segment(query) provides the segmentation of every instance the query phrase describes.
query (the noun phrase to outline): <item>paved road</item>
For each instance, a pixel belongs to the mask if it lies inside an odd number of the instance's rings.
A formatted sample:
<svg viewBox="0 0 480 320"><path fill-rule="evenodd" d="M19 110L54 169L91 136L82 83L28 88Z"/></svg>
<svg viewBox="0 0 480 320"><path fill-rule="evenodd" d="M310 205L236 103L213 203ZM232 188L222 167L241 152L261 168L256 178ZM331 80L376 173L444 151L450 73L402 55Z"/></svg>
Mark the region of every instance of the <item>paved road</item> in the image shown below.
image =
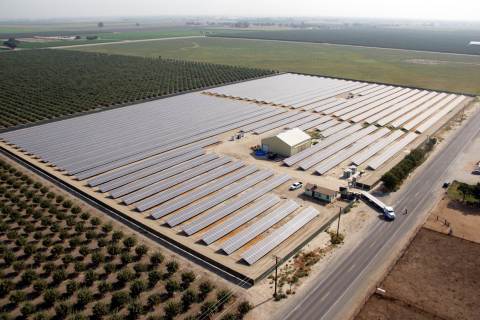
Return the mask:
<svg viewBox="0 0 480 320"><path fill-rule="evenodd" d="M344 308L349 308L349 304L356 291L364 286L368 277L375 269L376 265L382 265L391 244L398 242L422 222L435 201L436 195L438 195L446 172L452 162L471 141L480 134L480 112L477 111L449 142L445 147L415 178L405 189L394 205L398 217L393 223L380 220L372 226L368 236L354 249L352 254L339 258L334 265L329 266L329 271L315 279L316 285L303 297L299 300L294 309L290 310L283 318L288 320L301 319L335 319ZM406 207L409 215L400 214Z"/></svg>

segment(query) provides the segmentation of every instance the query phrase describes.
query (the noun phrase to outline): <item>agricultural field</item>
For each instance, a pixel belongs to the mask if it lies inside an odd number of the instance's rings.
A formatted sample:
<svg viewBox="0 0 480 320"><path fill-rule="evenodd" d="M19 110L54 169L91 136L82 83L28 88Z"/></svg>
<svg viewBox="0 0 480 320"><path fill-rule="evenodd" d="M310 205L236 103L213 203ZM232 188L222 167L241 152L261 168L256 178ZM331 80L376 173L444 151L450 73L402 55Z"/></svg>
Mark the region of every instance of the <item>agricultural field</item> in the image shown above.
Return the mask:
<svg viewBox="0 0 480 320"><path fill-rule="evenodd" d="M159 58L142 58L58 50L33 50L2 54L0 65L4 75L0 80L0 127L5 128L79 113L117 105L127 104L171 94L268 75L273 71L205 63L183 61Z"/></svg>
<svg viewBox="0 0 480 320"><path fill-rule="evenodd" d="M108 222L97 212L92 212L79 203L7 161L0 159L0 236L2 240L0 248L0 318L5 319L19 317L41 319L55 318L94 319L135 319L140 317L148 319L207 319L216 314L222 314L224 319L240 319L250 310L251 305L234 294L222 281L214 280L205 273L192 270L183 262L130 234L123 233L116 222Z"/></svg>
<svg viewBox="0 0 480 320"><path fill-rule="evenodd" d="M335 28L329 28L310 30L286 30L264 31L260 30L217 32L210 35L222 37L260 39L337 44L371 47L388 48L425 51L480 55L480 46L469 46L470 41L478 40L479 35L479 30L446 30L440 29L434 30L426 28L393 28L358 26L353 27Z"/></svg>
<svg viewBox="0 0 480 320"><path fill-rule="evenodd" d="M83 51L149 57L177 58L181 59L277 70L289 72L296 72L402 85L419 87L436 90L476 94L480 94L480 56L471 56L397 50L331 45L325 44L284 42L257 40L233 39L206 37L191 39L175 39L158 42L143 42L139 44L111 44L107 46L82 47L73 49Z"/></svg>
<svg viewBox="0 0 480 320"><path fill-rule="evenodd" d="M480 262L480 245L476 243L423 228L418 233L404 254L383 282L378 286L387 291L384 296L375 294L369 299L355 320L381 319L420 319L424 320L445 319L477 319L480 311L478 301L478 266Z"/></svg>
<svg viewBox="0 0 480 320"><path fill-rule="evenodd" d="M81 32L83 39L71 40L40 40L32 39L20 40L18 48L26 49L53 48L63 46L69 46L90 44L103 43L111 43L132 40L159 39L177 37L202 36L205 32L200 29L190 29L172 28L174 29L165 28L167 29L141 31L141 30L136 31L106 32L94 32L86 34ZM97 36L98 38L94 40L86 40L85 36Z"/></svg>

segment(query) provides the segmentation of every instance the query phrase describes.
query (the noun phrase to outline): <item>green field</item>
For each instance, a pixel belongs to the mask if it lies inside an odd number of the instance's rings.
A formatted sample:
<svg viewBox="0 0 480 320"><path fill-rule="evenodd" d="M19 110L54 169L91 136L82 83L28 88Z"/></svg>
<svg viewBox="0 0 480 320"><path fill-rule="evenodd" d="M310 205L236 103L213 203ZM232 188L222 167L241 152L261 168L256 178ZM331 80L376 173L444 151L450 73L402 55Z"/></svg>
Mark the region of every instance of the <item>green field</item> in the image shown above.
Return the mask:
<svg viewBox="0 0 480 320"><path fill-rule="evenodd" d="M324 75L370 81L390 83L399 85L414 86L432 89L467 93L480 94L480 57L459 55L373 48L307 43L303 43L217 38L200 38L196 39L181 39L162 41L77 48L78 50L137 56L175 58L224 64L230 64L294 72Z"/></svg>

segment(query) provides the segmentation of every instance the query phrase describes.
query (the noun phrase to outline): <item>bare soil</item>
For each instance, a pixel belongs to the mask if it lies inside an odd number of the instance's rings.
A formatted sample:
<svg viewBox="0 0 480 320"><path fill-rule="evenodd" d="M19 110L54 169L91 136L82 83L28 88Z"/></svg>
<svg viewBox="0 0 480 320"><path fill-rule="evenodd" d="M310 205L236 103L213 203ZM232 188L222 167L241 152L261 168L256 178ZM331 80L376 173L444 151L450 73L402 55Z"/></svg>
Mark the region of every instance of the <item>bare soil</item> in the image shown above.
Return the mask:
<svg viewBox="0 0 480 320"><path fill-rule="evenodd" d="M457 201L452 201L445 196L439 203L436 208L429 217L424 227L445 234L450 234L456 237L475 242L480 244L480 208L469 207Z"/></svg>
<svg viewBox="0 0 480 320"><path fill-rule="evenodd" d="M427 229L422 228L404 254L381 285L386 292L385 298L378 295L372 296L356 318L358 320L369 319L477 319L480 312L480 293L478 289L480 284L479 272L480 260L480 245L476 243Z"/></svg>

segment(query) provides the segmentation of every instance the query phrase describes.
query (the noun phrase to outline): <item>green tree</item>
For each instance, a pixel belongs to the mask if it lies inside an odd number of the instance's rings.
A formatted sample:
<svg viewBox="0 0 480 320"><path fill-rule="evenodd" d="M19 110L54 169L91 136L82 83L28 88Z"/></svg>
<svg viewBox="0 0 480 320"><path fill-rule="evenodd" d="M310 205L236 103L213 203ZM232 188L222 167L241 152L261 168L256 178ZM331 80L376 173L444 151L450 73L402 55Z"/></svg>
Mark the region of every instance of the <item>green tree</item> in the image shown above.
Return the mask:
<svg viewBox="0 0 480 320"><path fill-rule="evenodd" d="M169 301L165 304L164 309L165 315L167 319L171 319L178 315L180 313L181 309L181 305L179 302L175 301Z"/></svg>
<svg viewBox="0 0 480 320"><path fill-rule="evenodd" d="M92 310L92 314L95 320L96 319L101 319L108 314L108 307L105 303L101 302L97 302L93 307Z"/></svg>
<svg viewBox="0 0 480 320"><path fill-rule="evenodd" d="M178 263L174 260L173 260L169 262L168 262L166 266L167 268L167 272L171 275L175 273L178 269L179 267Z"/></svg>
<svg viewBox="0 0 480 320"><path fill-rule="evenodd" d="M21 308L21 312L24 317L27 317L33 314L34 313L36 308L35 307L32 303L26 302Z"/></svg>
<svg viewBox="0 0 480 320"><path fill-rule="evenodd" d="M161 252L155 252L150 258L150 262L153 266L157 266L163 262L164 258L164 257Z"/></svg>
<svg viewBox="0 0 480 320"><path fill-rule="evenodd" d="M50 306L54 304L55 302L59 297L60 296L57 290L53 289L49 289L45 290L43 295L43 299L46 305Z"/></svg>
<svg viewBox="0 0 480 320"><path fill-rule="evenodd" d="M181 299L184 310L188 310L193 303L195 302L196 298L196 293L192 290L189 289L184 292Z"/></svg>
<svg viewBox="0 0 480 320"><path fill-rule="evenodd" d="M111 305L112 309L116 309L118 310L124 307L124 306L129 300L129 295L128 293L124 291L119 291L121 292L115 292L112 296L111 301Z"/></svg>
<svg viewBox="0 0 480 320"><path fill-rule="evenodd" d="M188 288L191 283L194 282L196 277L194 272L190 271L186 271L188 272L184 272L181 274L182 284L182 288L184 289Z"/></svg>
<svg viewBox="0 0 480 320"><path fill-rule="evenodd" d="M199 291L200 289L199 298L202 302L207 296L214 288L213 284L209 281L208 280L201 282L199 285Z"/></svg>
<svg viewBox="0 0 480 320"><path fill-rule="evenodd" d="M242 318L249 312L253 309L253 306L247 301L243 301L239 303L237 309L238 313L240 316L240 318Z"/></svg>
<svg viewBox="0 0 480 320"><path fill-rule="evenodd" d="M143 308L142 307L141 303L137 301L132 301L128 306L128 317L131 319L137 319L142 313Z"/></svg>
<svg viewBox="0 0 480 320"><path fill-rule="evenodd" d="M166 284L165 283L165 288L169 296L172 297L176 291L178 291L180 288L180 286L176 280L168 280Z"/></svg>
<svg viewBox="0 0 480 320"><path fill-rule="evenodd" d="M91 291L87 289L80 289L77 295L77 304L82 307L93 301L93 295Z"/></svg>
<svg viewBox="0 0 480 320"><path fill-rule="evenodd" d="M154 270L153 270L148 273L148 279L149 287L153 288L158 282L161 278L161 275L158 271Z"/></svg>
<svg viewBox="0 0 480 320"><path fill-rule="evenodd" d="M207 301L203 303L200 309L202 316L202 318L206 319L210 319L216 312L217 311L215 302L211 301Z"/></svg>
<svg viewBox="0 0 480 320"><path fill-rule="evenodd" d="M142 292L146 290L147 287L144 281L142 280L136 280L131 284L130 289L130 295L134 297L138 297Z"/></svg>
<svg viewBox="0 0 480 320"><path fill-rule="evenodd" d="M218 291L217 296L217 305L219 310L223 310L224 306L230 302L233 296L233 293L229 290L225 289L221 289L223 290Z"/></svg>
<svg viewBox="0 0 480 320"><path fill-rule="evenodd" d="M143 245L140 245L135 248L135 252L138 258L140 258L144 256L148 251L148 247L142 244Z"/></svg>

